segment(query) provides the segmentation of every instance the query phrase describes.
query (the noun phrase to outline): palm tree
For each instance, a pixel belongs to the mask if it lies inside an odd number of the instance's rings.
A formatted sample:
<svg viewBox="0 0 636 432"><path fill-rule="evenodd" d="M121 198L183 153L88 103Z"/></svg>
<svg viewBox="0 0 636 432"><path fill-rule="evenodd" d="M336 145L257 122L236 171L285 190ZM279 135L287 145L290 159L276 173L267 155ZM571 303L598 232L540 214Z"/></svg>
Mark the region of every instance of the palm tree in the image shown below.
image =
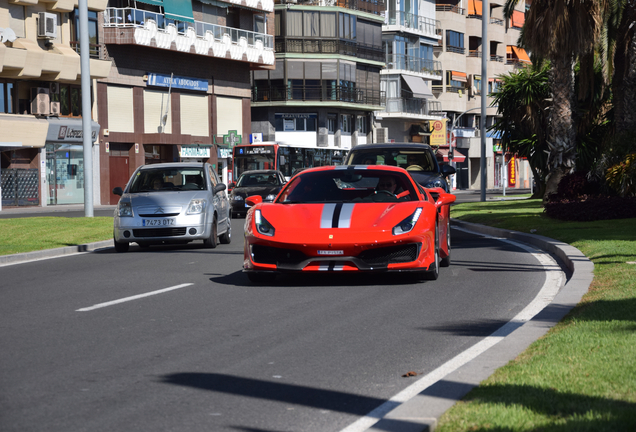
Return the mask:
<svg viewBox="0 0 636 432"><path fill-rule="evenodd" d="M546 196L556 192L560 179L574 169L576 153L576 136L573 111L575 97L574 86L574 65L579 57L592 52L599 35L602 23L600 1L596 0L533 0L526 16L520 39L520 45L526 48L536 57L550 60L549 83L551 91L552 103L548 119L547 144L549 148L548 162L549 170L546 186ZM504 10L505 16L510 17L518 0L507 0Z"/></svg>

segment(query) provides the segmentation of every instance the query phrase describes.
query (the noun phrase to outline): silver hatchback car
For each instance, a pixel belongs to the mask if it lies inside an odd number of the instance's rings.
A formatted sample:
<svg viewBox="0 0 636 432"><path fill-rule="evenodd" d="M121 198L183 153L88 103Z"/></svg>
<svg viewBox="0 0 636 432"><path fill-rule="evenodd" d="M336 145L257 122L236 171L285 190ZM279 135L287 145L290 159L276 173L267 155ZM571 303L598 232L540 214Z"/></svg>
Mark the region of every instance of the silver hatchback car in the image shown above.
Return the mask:
<svg viewBox="0 0 636 432"><path fill-rule="evenodd" d="M114 244L117 252L128 252L130 242L135 242L141 247L147 247L153 244L186 243L201 239L206 247L216 248L217 240L224 244L231 243L231 212L225 184L221 183L213 167L207 163L164 163L140 166L133 174L123 191L121 187L114 188L112 193L121 196L114 214Z"/></svg>

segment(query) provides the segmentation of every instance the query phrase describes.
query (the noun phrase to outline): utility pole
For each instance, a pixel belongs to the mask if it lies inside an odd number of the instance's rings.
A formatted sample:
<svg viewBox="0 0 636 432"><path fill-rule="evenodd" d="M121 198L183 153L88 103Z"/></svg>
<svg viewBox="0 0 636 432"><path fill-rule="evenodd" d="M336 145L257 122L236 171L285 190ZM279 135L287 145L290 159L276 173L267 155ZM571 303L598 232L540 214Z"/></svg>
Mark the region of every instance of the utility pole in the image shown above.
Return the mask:
<svg viewBox="0 0 636 432"><path fill-rule="evenodd" d="M81 89L83 148L84 170L84 205L85 217L94 217L93 194L93 188L92 145L93 147L91 125L92 121L91 110L91 93L90 70L90 51L88 27L88 15L87 0L79 0L79 18L81 74Z"/></svg>
<svg viewBox="0 0 636 432"><path fill-rule="evenodd" d="M489 5L488 0L483 0L482 13L482 43L481 74L482 78L481 101L481 123L480 127L481 149L480 163L481 185L481 195L480 197L482 202L486 202L486 185L487 181L486 162L486 127L488 87L487 63L489 55L487 33L487 29L489 18ZM486 86L484 89L484 83Z"/></svg>

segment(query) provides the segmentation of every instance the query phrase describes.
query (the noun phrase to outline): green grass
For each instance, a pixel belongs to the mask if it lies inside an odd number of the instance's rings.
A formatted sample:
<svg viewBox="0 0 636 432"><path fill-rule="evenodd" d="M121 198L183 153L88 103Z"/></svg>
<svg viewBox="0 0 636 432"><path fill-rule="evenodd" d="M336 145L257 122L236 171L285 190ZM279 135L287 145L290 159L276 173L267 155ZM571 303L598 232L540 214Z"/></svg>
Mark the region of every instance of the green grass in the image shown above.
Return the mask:
<svg viewBox="0 0 636 432"><path fill-rule="evenodd" d="M77 245L106 240L112 238L113 228L113 217L76 218L56 217L28 217L21 218L0 219L0 230L2 234L0 242L0 255L6 255Z"/></svg>
<svg viewBox="0 0 636 432"><path fill-rule="evenodd" d="M565 222L548 219L543 212L540 200L514 201L457 204L452 209L452 217L466 221L524 232L535 230L539 234L571 244L583 252L595 265L593 284L581 302L558 324L517 358L498 370L441 417L436 431L636 431L636 265L627 263L636 261L636 219L583 222Z"/></svg>

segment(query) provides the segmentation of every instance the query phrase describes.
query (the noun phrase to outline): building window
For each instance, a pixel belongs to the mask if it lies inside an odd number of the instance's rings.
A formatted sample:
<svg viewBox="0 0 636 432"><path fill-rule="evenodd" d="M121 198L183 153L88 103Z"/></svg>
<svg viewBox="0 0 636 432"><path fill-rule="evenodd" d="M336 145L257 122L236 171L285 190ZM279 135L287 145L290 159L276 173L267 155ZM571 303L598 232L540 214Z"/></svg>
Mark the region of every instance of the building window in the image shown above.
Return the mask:
<svg viewBox="0 0 636 432"><path fill-rule="evenodd" d="M342 133L351 134L352 130L352 117L353 116L345 114L341 115L341 131Z"/></svg>
<svg viewBox="0 0 636 432"><path fill-rule="evenodd" d="M89 10L88 13L88 24L89 46L90 58L99 58L99 52L100 50L98 38L98 21L97 12ZM69 41L71 46L78 54L80 51L79 9L76 8L71 14L71 18L70 22L71 26L71 36L73 40Z"/></svg>
<svg viewBox="0 0 636 432"><path fill-rule="evenodd" d="M447 30L446 35L446 50L449 52L453 52L461 54L464 54L465 49L464 44L464 34L450 30Z"/></svg>
<svg viewBox="0 0 636 432"><path fill-rule="evenodd" d="M275 132L315 132L317 129L317 114L275 114Z"/></svg>
<svg viewBox="0 0 636 432"><path fill-rule="evenodd" d="M7 113L11 114L14 113L14 106L13 102L14 98L14 84L11 82L0 81L0 113Z"/></svg>
<svg viewBox="0 0 636 432"><path fill-rule="evenodd" d="M329 114L327 118L328 133L333 135L336 131L337 115L335 114Z"/></svg>
<svg viewBox="0 0 636 432"><path fill-rule="evenodd" d="M366 116L357 116L357 130L359 134L364 134L365 136L368 132L368 129L367 120Z"/></svg>

